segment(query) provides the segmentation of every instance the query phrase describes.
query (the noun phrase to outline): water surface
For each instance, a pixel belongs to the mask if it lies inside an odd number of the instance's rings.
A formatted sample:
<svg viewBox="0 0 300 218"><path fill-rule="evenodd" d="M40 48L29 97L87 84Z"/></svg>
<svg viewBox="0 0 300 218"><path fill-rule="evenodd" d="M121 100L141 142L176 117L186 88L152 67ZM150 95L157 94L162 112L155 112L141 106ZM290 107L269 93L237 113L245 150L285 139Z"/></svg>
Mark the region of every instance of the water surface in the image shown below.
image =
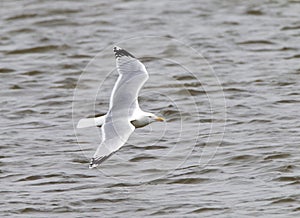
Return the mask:
<svg viewBox="0 0 300 218"><path fill-rule="evenodd" d="M173 1L112 1L106 3L93 0L88 2L64 1L58 2L30 0L26 1L2 1L0 9L0 36L1 138L0 171L1 180L0 217L145 217L296 217L300 215L300 169L299 135L300 79L300 33L299 18L300 4L296 1L185 1L185 3ZM111 90L116 78L115 65L112 49L114 43L125 48L138 57L142 58L150 74L150 78L141 92L141 105L143 109L162 115L168 120L165 124L157 123L135 132L123 149L103 164L99 170L88 170L88 162L102 138L98 129L73 130L79 118L106 113Z"/></svg>

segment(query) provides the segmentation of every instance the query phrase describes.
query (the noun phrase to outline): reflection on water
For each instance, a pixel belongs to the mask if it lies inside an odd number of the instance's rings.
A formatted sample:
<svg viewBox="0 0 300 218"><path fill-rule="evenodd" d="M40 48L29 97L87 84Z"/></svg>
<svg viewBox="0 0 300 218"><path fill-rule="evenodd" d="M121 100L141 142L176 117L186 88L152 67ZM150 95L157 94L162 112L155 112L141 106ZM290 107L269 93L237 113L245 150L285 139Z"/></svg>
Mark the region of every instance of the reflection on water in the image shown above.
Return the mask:
<svg viewBox="0 0 300 218"><path fill-rule="evenodd" d="M2 1L0 12L0 33L1 136L0 170L1 174L1 217L40 217L47 216L86 217L167 216L244 217L248 216L295 217L299 214L299 129L299 77L300 73L299 22L300 4L296 1L276 2L196 1L190 0L184 4L171 1L152 2L115 1L111 3L61 1L58 5L52 2L31 0L27 1ZM141 92L141 105L144 109L164 116L168 121L164 124L158 123L136 131L122 150L105 162L99 170L88 170L88 163L100 140L100 132L96 129L73 130L73 126L80 118L106 112L111 90L117 76L112 49L114 43L122 46L143 60L150 74L150 78ZM198 54L190 46L205 56L206 60ZM222 129L226 118L226 130Z"/></svg>

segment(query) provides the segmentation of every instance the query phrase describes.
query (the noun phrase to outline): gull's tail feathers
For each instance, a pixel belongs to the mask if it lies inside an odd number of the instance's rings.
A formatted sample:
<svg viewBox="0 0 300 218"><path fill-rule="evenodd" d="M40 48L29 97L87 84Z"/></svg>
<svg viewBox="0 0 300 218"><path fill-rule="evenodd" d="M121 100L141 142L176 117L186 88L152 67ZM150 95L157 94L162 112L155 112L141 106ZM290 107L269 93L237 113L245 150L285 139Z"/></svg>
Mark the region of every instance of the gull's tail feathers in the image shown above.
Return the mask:
<svg viewBox="0 0 300 218"><path fill-rule="evenodd" d="M105 120L105 116L106 115L94 118L84 118L80 120L79 121L77 125L77 128L95 127L101 127L103 124Z"/></svg>

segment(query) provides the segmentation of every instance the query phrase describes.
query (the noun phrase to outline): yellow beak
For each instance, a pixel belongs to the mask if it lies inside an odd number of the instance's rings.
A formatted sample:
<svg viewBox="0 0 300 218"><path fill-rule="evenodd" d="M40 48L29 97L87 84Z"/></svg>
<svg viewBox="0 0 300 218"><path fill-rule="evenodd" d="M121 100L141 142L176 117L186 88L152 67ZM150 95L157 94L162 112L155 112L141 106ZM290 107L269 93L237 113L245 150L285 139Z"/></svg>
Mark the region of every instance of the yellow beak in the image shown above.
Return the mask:
<svg viewBox="0 0 300 218"><path fill-rule="evenodd" d="M165 121L165 119L161 117L157 117L156 120L157 121L161 122L164 121Z"/></svg>

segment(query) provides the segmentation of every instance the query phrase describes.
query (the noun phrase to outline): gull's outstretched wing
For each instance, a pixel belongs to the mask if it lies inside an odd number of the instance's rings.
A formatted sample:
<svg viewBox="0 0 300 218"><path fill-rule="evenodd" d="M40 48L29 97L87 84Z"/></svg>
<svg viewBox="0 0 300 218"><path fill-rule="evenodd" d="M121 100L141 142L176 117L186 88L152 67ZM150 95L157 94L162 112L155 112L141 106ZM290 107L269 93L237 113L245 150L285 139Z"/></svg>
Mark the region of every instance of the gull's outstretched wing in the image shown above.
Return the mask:
<svg viewBox="0 0 300 218"><path fill-rule="evenodd" d="M118 150L125 144L129 137L133 132L135 128L128 120L123 118L119 119L114 118L111 115L107 116L106 121L102 127L101 126L102 134L102 141L90 162L89 168L97 167L99 164L108 158Z"/></svg>
<svg viewBox="0 0 300 218"><path fill-rule="evenodd" d="M114 51L116 58L117 67L119 74L118 80L114 86L110 99L110 103L109 110L106 116L104 123L101 128L102 132L102 141L90 162L90 168L96 167L118 150L124 145L135 128L130 122L133 114L136 110L140 110L137 99L139 91L148 78L149 77L144 65L132 55L128 52L118 47L114 47Z"/></svg>
<svg viewBox="0 0 300 218"><path fill-rule="evenodd" d="M116 59L117 68L119 73L118 79L113 89L110 99L110 110L118 111L123 110L127 116L131 116L133 114L134 110L139 109L138 100L137 102L139 92L142 87L149 77L148 73L144 65L137 59L131 54L123 49L118 47L114 47L114 51Z"/></svg>

